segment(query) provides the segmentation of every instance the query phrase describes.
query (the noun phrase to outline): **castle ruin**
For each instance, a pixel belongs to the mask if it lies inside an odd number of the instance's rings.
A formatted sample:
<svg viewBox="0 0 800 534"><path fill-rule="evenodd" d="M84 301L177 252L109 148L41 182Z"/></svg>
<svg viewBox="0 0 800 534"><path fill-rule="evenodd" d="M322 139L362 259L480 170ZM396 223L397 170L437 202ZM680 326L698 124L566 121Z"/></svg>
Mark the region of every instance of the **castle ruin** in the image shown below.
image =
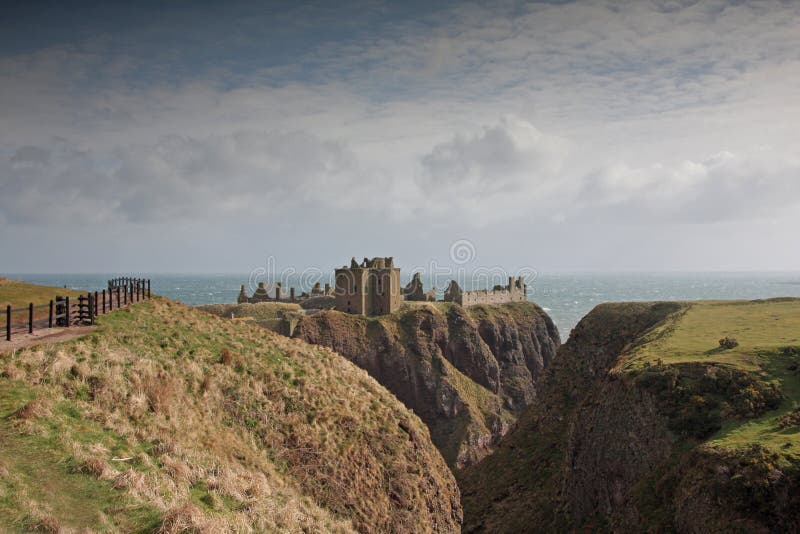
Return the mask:
<svg viewBox="0 0 800 534"><path fill-rule="evenodd" d="M431 302L436 300L436 292L435 288L425 293L423 286L420 273L416 272L413 276L411 281L405 287L402 292L403 300L408 301L427 301Z"/></svg>
<svg viewBox="0 0 800 534"><path fill-rule="evenodd" d="M455 280L451 281L444 295L444 301L453 302L465 307L482 304L500 304L512 302L523 302L527 300L527 286L522 277L517 278L509 277L509 281L507 286L498 285L491 290L483 290L463 291Z"/></svg>
<svg viewBox="0 0 800 534"><path fill-rule="evenodd" d="M395 267L392 257L377 257L372 259L364 258L360 264L354 257L349 265L335 270L335 289L328 284L323 287L318 281L309 293L304 292L297 296L294 288L290 288L288 296L284 293L282 283L273 285L274 297L270 294L264 282L260 282L252 296L248 296L243 284L237 300L240 303L276 302L295 302L308 309L334 309L347 313L363 315L379 315L390 314L398 310L403 301L436 302L436 289L425 292L420 273L416 273L405 287L400 287L400 269ZM444 301L458 304L464 307L479 305L493 305L527 301L527 285L522 277L509 277L507 286L497 285L493 289L464 291L455 280L451 281L444 294Z"/></svg>
<svg viewBox="0 0 800 534"><path fill-rule="evenodd" d="M379 258L370 259L364 258L361 265L353 258L349 267L345 266L335 271L335 287L336 309L344 312L365 315L379 315L392 313L399 308L401 301L400 278L400 269L394 267L393 257Z"/></svg>
<svg viewBox="0 0 800 534"><path fill-rule="evenodd" d="M329 284L325 284L324 291L319 282L315 284L310 293L303 292L298 296L294 287L289 288L289 294L284 293L282 283L279 282L274 285L274 296L270 296L268 291L264 282L259 282L257 287L252 296L248 296L244 284L241 287L237 300L238 304L247 303L272 302L301 303L321 297L333 297L333 290Z"/></svg>

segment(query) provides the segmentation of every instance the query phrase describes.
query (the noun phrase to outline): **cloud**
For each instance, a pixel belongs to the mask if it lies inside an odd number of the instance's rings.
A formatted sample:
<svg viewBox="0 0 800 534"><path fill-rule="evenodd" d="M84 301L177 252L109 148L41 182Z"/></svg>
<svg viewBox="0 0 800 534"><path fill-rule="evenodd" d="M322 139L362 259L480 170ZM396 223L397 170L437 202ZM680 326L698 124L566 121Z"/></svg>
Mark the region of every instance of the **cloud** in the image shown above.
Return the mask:
<svg viewBox="0 0 800 534"><path fill-rule="evenodd" d="M166 136L151 144L116 148L108 153L82 150L63 140L56 142L56 148L25 146L18 149L0 163L0 216L10 223L48 223L73 224L121 221L158 223L184 219L233 218L241 220L263 219L290 213L292 209L312 207L347 210L370 205L368 198L385 189L379 179L366 180L355 155L342 143L322 140L302 132L274 133L242 131L230 134L197 138L185 136Z"/></svg>
<svg viewBox="0 0 800 534"><path fill-rule="evenodd" d="M34 37L48 30L14 29L14 35L31 34L25 45L0 51L0 220L8 224L109 226L145 222L159 229L204 222L251 230L253 221L287 224L301 217L311 229L324 228L333 220L358 238L368 232L382 243L406 234L409 224L431 236L460 235L463 228L508 236L508 228L542 228L537 250L556 245L552 226L586 225L586 240L575 239L575 250L603 239L608 225L666 226L713 221L764 222L768 217L788 226L796 217L800 113L800 35L796 30L800 4L792 2L677 1L457 2L432 7L371 1L326 8L302 5L278 10L268 4L167 10L154 19L150 10L138 11L134 21L111 29L96 21L75 33L66 20L59 38L41 42ZM292 235L273 236L292 246ZM42 22L39 9L30 20Z"/></svg>
<svg viewBox="0 0 800 534"><path fill-rule="evenodd" d="M472 135L458 134L448 142L438 144L421 158L421 170L416 182L429 201L426 206L432 213L439 212L451 217L458 215L458 219L481 225L493 221L512 218L530 210L531 206L543 201L558 188L560 175L568 154L568 145L565 139L543 133L527 121L510 115L504 117L495 125L482 128L480 132Z"/></svg>
<svg viewBox="0 0 800 534"><path fill-rule="evenodd" d="M643 167L631 167L624 163L609 165L584 177L575 212L578 217L634 224L699 223L727 221L744 221L763 218L780 220L790 209L800 207L800 159L785 155L766 147L737 154L725 151L711 155L700 161L687 160L670 165L658 163Z"/></svg>
<svg viewBox="0 0 800 534"><path fill-rule="evenodd" d="M587 221L644 225L778 218L785 210L800 204L800 159L766 147L735 153L724 151L700 159L635 166L623 160L580 173L583 146L540 130L521 118L508 115L471 133L459 132L423 151L411 181L400 170L364 163L345 142L325 139L303 132L272 132L244 131L200 137L169 135L149 144L118 147L105 151L83 149L65 139L53 139L48 146L22 146L0 160L0 218L9 223L77 225L82 224L162 223L216 219L232 221L267 221L300 216L376 217L402 223L423 220L440 225L462 225L474 228L510 221Z"/></svg>

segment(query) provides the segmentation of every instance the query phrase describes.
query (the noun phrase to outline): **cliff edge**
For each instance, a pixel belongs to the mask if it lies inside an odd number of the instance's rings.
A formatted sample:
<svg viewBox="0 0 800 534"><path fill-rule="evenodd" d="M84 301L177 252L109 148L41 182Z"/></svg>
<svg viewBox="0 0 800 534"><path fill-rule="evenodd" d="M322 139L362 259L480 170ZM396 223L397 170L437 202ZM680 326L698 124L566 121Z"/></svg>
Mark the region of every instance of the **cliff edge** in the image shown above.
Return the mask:
<svg viewBox="0 0 800 534"><path fill-rule="evenodd" d="M779 299L747 302L649 303L604 304L596 308L580 322L541 382L538 402L520 418L493 455L459 473L465 516L464 532L513 532L551 530L720 532L725 531L797 531L800 527L800 423L796 402L800 401L800 299ZM737 341L723 346L723 337Z"/></svg>
<svg viewBox="0 0 800 534"><path fill-rule="evenodd" d="M535 402L538 378L553 359L560 342L558 331L549 316L537 305L528 302L466 308L450 303L423 303L408 305L392 315L370 317L327 311L303 318L294 331L294 337L310 343L328 347L355 363L388 389L427 424L433 441L451 467L461 468L487 456L515 421L517 414Z"/></svg>

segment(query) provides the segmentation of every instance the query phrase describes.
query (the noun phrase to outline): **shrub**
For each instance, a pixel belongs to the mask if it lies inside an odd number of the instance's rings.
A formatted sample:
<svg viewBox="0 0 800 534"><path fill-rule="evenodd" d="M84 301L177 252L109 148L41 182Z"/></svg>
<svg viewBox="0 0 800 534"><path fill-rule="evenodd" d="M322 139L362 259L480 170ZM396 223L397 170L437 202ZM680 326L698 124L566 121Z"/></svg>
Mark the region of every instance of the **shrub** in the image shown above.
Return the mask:
<svg viewBox="0 0 800 534"><path fill-rule="evenodd" d="M719 344L722 349L727 350L732 349L738 346L739 344L737 340L730 337L726 336L719 340Z"/></svg>
<svg viewBox="0 0 800 534"><path fill-rule="evenodd" d="M786 346L788 347L783 347L781 350L781 354L785 356L800 356L800 347L798 346Z"/></svg>
<svg viewBox="0 0 800 534"><path fill-rule="evenodd" d="M755 417L779 406L783 398L780 388L775 384L761 380L756 376L742 371L721 366L700 366L692 364L674 365L657 365L643 369L637 376L637 384L653 393L661 410L669 419L668 427L678 435L703 439L720 429L725 418L748 418Z"/></svg>
<svg viewBox="0 0 800 534"><path fill-rule="evenodd" d="M800 408L795 409L795 410L780 417L778 421L778 425L780 429L784 429L792 427L800 426Z"/></svg>

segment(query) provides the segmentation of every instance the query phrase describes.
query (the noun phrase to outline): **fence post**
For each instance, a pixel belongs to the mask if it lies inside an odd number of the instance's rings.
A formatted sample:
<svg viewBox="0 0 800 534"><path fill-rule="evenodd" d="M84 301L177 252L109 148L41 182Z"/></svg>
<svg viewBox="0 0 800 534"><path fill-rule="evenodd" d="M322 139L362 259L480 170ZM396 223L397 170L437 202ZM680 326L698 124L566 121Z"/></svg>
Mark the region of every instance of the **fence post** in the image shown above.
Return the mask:
<svg viewBox="0 0 800 534"><path fill-rule="evenodd" d="M69 296L65 296L65 320L66 326L68 329L71 325L71 312L70 308L71 308Z"/></svg>
<svg viewBox="0 0 800 534"><path fill-rule="evenodd" d="M54 301L50 299L49 306L49 311L48 328L53 328L54 316Z"/></svg>
<svg viewBox="0 0 800 534"><path fill-rule="evenodd" d="M147 298L150 299L151 297L151 286L150 279L147 279Z"/></svg>
<svg viewBox="0 0 800 534"><path fill-rule="evenodd" d="M98 294L99 296L98 291L94 291L94 316L96 317L99 313Z"/></svg>
<svg viewBox="0 0 800 534"><path fill-rule="evenodd" d="M29 306L29 334L33 334L33 323L34 307L33 303L30 303Z"/></svg>
<svg viewBox="0 0 800 534"><path fill-rule="evenodd" d="M91 292L87 293L87 308L88 321L90 325L94 325L94 301L93 296Z"/></svg>
<svg viewBox="0 0 800 534"><path fill-rule="evenodd" d="M6 312L6 340L11 342L11 308L12 310L11 305L7 305Z"/></svg>
<svg viewBox="0 0 800 534"><path fill-rule="evenodd" d="M121 306L120 299L120 286L116 286L117 305L117 309L118 308Z"/></svg>

